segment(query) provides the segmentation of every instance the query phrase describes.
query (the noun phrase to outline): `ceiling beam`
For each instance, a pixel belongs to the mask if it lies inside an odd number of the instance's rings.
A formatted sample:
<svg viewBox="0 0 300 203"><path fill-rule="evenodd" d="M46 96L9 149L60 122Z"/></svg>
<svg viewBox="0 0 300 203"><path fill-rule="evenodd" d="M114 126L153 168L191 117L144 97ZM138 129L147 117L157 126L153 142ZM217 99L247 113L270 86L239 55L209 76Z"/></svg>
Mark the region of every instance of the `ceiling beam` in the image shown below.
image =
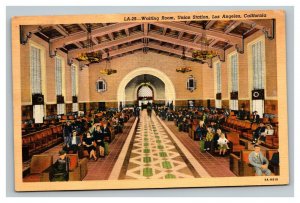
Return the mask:
<svg viewBox="0 0 300 203"><path fill-rule="evenodd" d="M130 32L128 28L124 30L126 31L125 32L128 37L130 34Z"/></svg>
<svg viewBox="0 0 300 203"><path fill-rule="evenodd" d="M209 29L213 26L216 21L215 20L211 20L206 24L205 29L208 30Z"/></svg>
<svg viewBox="0 0 300 203"><path fill-rule="evenodd" d="M200 40L202 36L200 35L196 36L194 39L194 43L196 43Z"/></svg>
<svg viewBox="0 0 300 203"><path fill-rule="evenodd" d="M98 44L98 40L96 38L92 37L91 39L94 44L97 45Z"/></svg>
<svg viewBox="0 0 300 203"><path fill-rule="evenodd" d="M153 24L160 27L166 27L171 29L176 30L180 32L185 32L190 34L197 35L205 33L209 38L216 38L220 40L228 42L231 44L241 44L242 42L242 37L233 36L220 32L218 32L210 30L203 30L205 29L195 27L180 23L172 22L155 22L151 23Z"/></svg>
<svg viewBox="0 0 300 203"><path fill-rule="evenodd" d="M209 47L213 47L218 41L219 40L214 39L209 45Z"/></svg>
<svg viewBox="0 0 300 203"><path fill-rule="evenodd" d="M111 41L115 40L114 39L114 37L112 33L108 33L108 35Z"/></svg>
<svg viewBox="0 0 300 203"><path fill-rule="evenodd" d="M85 32L87 32L87 27L83 24L78 24L79 27Z"/></svg>
<svg viewBox="0 0 300 203"><path fill-rule="evenodd" d="M144 23L143 26L144 35L147 36L149 31L149 23Z"/></svg>
<svg viewBox="0 0 300 203"><path fill-rule="evenodd" d="M120 24L116 24L110 25L92 30L92 33L91 33L93 37L101 36L117 31L128 28L134 27L140 24L136 23L118 23ZM58 40L54 40L52 41L53 47L53 49L56 49L64 46L64 45L79 41L84 41L86 38L86 33L78 33L80 34L76 34L69 36L63 38Z"/></svg>
<svg viewBox="0 0 300 203"><path fill-rule="evenodd" d="M111 57L123 54L134 51L140 49L142 49L144 47L143 43L140 43L132 46L130 46L123 48L121 48L117 50L113 50L109 52L110 57ZM102 55L102 59L106 59L107 57L107 53L105 53Z"/></svg>
<svg viewBox="0 0 300 203"><path fill-rule="evenodd" d="M202 48L198 45L200 44L195 44L195 43L182 40L165 36L151 32L150 32L148 36L150 39L159 40L157 41L162 41L173 44L179 45L184 47L198 50ZM222 49L214 48L210 48L215 51L219 51Z"/></svg>
<svg viewBox="0 0 300 203"><path fill-rule="evenodd" d="M184 33L185 32L180 32L178 36L178 39L181 39L183 37Z"/></svg>
<svg viewBox="0 0 300 203"><path fill-rule="evenodd" d="M58 25L54 25L53 28L57 30L59 33L65 37L69 35L67 31L66 32L65 28L62 27L64 26Z"/></svg>
<svg viewBox="0 0 300 203"><path fill-rule="evenodd" d="M100 50L104 50L108 48L129 42L144 38L144 34L142 33L138 33L140 34L135 34L128 37L124 37L124 38L117 39L113 41L104 42L97 45L93 46L93 50L96 51ZM84 49L71 51L69 53L69 57L71 58L75 58L81 53L87 52L89 50L85 48Z"/></svg>
<svg viewBox="0 0 300 203"><path fill-rule="evenodd" d="M80 49L84 47L78 42L73 43Z"/></svg>
<svg viewBox="0 0 300 203"><path fill-rule="evenodd" d="M148 46L150 48L155 49L160 51L164 51L169 53L179 55L177 56L182 56L182 52L181 50L177 50L177 49L170 48L163 46L153 43L149 43ZM185 56L189 58L192 58L192 54L190 53L185 53Z"/></svg>
<svg viewBox="0 0 300 203"><path fill-rule="evenodd" d="M227 34L229 33L241 24L241 21L236 21L234 22L227 27L224 32Z"/></svg>
<svg viewBox="0 0 300 203"><path fill-rule="evenodd" d="M167 29L168 28L163 28L163 30L162 35L166 35Z"/></svg>

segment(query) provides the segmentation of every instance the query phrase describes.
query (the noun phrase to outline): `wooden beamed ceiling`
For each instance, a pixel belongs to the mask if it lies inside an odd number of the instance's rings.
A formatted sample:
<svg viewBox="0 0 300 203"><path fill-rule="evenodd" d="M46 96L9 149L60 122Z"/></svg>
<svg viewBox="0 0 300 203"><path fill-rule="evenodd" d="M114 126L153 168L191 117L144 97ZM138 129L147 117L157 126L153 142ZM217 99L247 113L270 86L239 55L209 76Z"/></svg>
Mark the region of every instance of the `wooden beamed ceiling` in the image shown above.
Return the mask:
<svg viewBox="0 0 300 203"><path fill-rule="evenodd" d="M213 50L218 52L223 59L224 50L233 46L241 48L243 45L243 39L260 30L271 32L272 28L272 20L235 21L219 21L211 20L209 21L193 21L171 22L128 23L102 23L92 24L92 31L91 33L94 51L101 51L103 60L108 57L107 52L109 52L110 57L115 58L134 53L136 51L143 50L144 52L153 51L164 54L168 54L174 56L181 57L185 49L185 55L187 59L192 59L192 51L202 49L208 47L209 50ZM48 25L22 26L22 33L33 33L50 43L50 48L52 53L57 50L60 49L67 53L69 58L75 58L81 53L86 52L90 49L85 48L87 37L87 24L60 24L58 25ZM208 44L204 45L202 40L204 36Z"/></svg>

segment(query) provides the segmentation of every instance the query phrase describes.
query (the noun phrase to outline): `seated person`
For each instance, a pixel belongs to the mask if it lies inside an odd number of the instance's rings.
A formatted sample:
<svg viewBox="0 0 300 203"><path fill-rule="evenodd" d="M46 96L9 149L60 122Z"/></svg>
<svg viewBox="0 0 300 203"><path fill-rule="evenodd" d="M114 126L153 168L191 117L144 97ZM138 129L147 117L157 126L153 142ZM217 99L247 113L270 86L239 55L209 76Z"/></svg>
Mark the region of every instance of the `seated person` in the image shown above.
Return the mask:
<svg viewBox="0 0 300 203"><path fill-rule="evenodd" d="M49 179L51 182L58 181L68 181L69 179L69 167L70 161L68 157L66 157L66 153L64 150L60 150L62 151L59 151L59 157L57 161L53 165L49 174Z"/></svg>
<svg viewBox="0 0 300 203"><path fill-rule="evenodd" d="M229 141L226 139L225 134L221 132L220 136L217 142L219 147L220 153L219 151L219 155L223 155L224 156L227 150L228 148L229 150L228 143Z"/></svg>
<svg viewBox="0 0 300 203"><path fill-rule="evenodd" d="M70 139L66 149L68 153L69 153L71 150L73 154L76 154L78 152L79 148L81 145L80 137L78 135L77 137L77 132L78 131L74 130L72 132L72 137Z"/></svg>
<svg viewBox="0 0 300 203"><path fill-rule="evenodd" d="M241 108L241 109L238 114L239 119L242 120L246 120L247 118L247 114L245 110L243 109L245 108Z"/></svg>
<svg viewBox="0 0 300 203"><path fill-rule="evenodd" d="M207 133L205 139L205 150L208 151L210 150L211 146L214 136L214 134L212 130L212 127L208 127L207 129Z"/></svg>
<svg viewBox="0 0 300 203"><path fill-rule="evenodd" d="M260 117L257 111L254 111L251 118L252 123L259 123L260 121Z"/></svg>
<svg viewBox="0 0 300 203"><path fill-rule="evenodd" d="M110 130L107 122L104 122L103 125L102 131L104 139L109 139L107 140L110 144L111 140L111 131Z"/></svg>
<svg viewBox="0 0 300 203"><path fill-rule="evenodd" d="M249 161L252 166L254 166L256 173L257 176L262 176L260 175L264 174L268 176L271 175L271 171L268 169L268 165L269 163L266 157L264 157L260 150L260 146L258 145L254 145L254 151L249 154Z"/></svg>
<svg viewBox="0 0 300 203"><path fill-rule="evenodd" d="M104 135L100 126L101 125L97 125L95 130L93 134L93 137L95 141L98 148L99 148L100 156L103 157L104 157Z"/></svg>
<svg viewBox="0 0 300 203"><path fill-rule="evenodd" d="M260 123L258 128L253 132L253 144L254 144L258 142L258 138L262 135L261 134L265 132L265 127L263 123Z"/></svg>
<svg viewBox="0 0 300 203"><path fill-rule="evenodd" d="M265 131L261 133L260 132L260 137L258 139L258 144L263 143L265 143L266 139L266 136L269 135L273 135L274 133L273 127L269 124L267 125L266 126Z"/></svg>
<svg viewBox="0 0 300 203"><path fill-rule="evenodd" d="M83 139L83 143L84 149L88 151L89 155L89 158L92 159L92 156L96 162L97 161L97 157L95 153L96 147L94 145L95 141L94 143L94 138L92 137L90 132L88 131Z"/></svg>

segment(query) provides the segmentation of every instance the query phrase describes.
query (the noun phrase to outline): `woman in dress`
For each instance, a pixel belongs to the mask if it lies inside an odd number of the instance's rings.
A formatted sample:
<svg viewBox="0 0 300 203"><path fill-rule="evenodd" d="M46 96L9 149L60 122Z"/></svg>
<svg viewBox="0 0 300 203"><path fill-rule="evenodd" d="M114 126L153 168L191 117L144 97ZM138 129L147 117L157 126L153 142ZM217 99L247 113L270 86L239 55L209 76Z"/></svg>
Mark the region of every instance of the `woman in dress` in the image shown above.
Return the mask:
<svg viewBox="0 0 300 203"><path fill-rule="evenodd" d="M267 124L264 132L261 133L259 138L258 140L258 144L265 143L266 139L266 137L267 135L272 136L274 134L274 130L273 127L269 124Z"/></svg>
<svg viewBox="0 0 300 203"><path fill-rule="evenodd" d="M87 150L89 154L89 158L92 159L93 157L95 161L97 161L97 157L95 152L96 148L94 145L95 143L94 139L91 135L89 131L87 131L85 136L83 140L83 145L85 150Z"/></svg>
<svg viewBox="0 0 300 203"><path fill-rule="evenodd" d="M228 145L228 141L225 136L225 134L221 132L220 135L220 136L217 142L218 142L219 150L220 150L219 154L220 156L222 155L224 156L227 150L228 149L229 149ZM220 130L219 128L218 131Z"/></svg>

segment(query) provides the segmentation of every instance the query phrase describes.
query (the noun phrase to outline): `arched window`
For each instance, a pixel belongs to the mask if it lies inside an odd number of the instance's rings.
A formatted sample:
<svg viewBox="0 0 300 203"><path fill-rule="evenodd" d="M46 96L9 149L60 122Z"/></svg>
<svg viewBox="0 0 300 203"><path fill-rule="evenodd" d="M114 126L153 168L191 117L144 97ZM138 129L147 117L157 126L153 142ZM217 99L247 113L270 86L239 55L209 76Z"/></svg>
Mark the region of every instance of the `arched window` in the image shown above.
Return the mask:
<svg viewBox="0 0 300 203"><path fill-rule="evenodd" d="M107 84L105 80L103 79L98 79L96 83L96 88L97 92L105 92L107 89Z"/></svg>
<svg viewBox="0 0 300 203"><path fill-rule="evenodd" d="M145 85L146 86L142 86L139 90L138 93L138 97L153 97L153 92L151 88L149 86Z"/></svg>

